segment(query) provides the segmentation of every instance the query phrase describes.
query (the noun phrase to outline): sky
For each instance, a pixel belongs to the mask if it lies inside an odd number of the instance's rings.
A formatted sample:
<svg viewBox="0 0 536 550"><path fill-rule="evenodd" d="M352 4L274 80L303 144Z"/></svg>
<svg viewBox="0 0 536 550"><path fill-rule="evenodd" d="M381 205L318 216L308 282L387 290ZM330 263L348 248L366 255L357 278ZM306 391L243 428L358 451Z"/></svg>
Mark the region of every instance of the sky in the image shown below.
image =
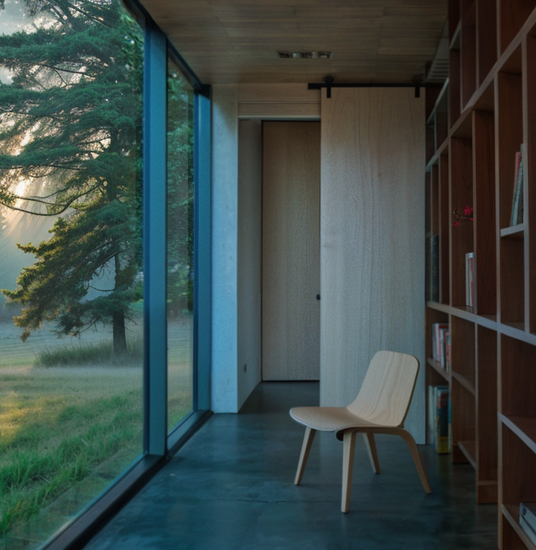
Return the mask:
<svg viewBox="0 0 536 550"><path fill-rule="evenodd" d="M21 0L6 0L4 10L0 11L0 35L5 34L11 34L17 30L20 26L24 10L23 4Z"/></svg>
<svg viewBox="0 0 536 550"><path fill-rule="evenodd" d="M20 29L24 11L22 0L5 0L5 9L0 11L0 35L8 35L13 33ZM11 81L8 71L0 66L0 81L4 83L10 83Z"/></svg>

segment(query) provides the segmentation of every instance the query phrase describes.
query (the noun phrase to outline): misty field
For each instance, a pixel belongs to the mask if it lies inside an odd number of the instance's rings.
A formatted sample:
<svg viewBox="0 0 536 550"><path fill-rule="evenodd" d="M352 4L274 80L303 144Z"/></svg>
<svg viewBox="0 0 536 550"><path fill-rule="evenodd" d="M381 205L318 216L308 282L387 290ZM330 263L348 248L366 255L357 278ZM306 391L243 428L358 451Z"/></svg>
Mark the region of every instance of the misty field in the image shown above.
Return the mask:
<svg viewBox="0 0 536 550"><path fill-rule="evenodd" d="M20 541L38 536L42 543L66 521L97 496L141 454L143 449L143 408L141 328L135 324L129 332L132 352L118 363L106 361L106 347L111 348L108 331L87 331L81 339L59 338L45 328L33 335L23 344L20 339L20 330L8 322L1 322L0 330L0 548L9 547L9 539ZM189 322L175 322L170 329L169 410L171 425L185 415L192 407L191 393L192 381L190 358L190 331ZM71 366L44 366L40 363L44 357L45 363Z"/></svg>

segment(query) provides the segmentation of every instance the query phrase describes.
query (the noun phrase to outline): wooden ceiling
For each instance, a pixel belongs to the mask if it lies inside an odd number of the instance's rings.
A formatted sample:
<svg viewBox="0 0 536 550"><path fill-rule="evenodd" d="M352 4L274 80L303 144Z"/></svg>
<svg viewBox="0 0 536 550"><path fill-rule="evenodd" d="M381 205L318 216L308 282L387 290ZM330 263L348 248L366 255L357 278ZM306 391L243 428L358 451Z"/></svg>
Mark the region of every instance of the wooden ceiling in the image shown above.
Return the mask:
<svg viewBox="0 0 536 550"><path fill-rule="evenodd" d="M142 0L143 4L202 82L207 84L224 83L288 83L321 82L326 75L332 75L338 83L411 83L414 77L425 74L426 65L432 61L447 15L447 0ZM333 51L332 59L280 59L278 51L299 52Z"/></svg>

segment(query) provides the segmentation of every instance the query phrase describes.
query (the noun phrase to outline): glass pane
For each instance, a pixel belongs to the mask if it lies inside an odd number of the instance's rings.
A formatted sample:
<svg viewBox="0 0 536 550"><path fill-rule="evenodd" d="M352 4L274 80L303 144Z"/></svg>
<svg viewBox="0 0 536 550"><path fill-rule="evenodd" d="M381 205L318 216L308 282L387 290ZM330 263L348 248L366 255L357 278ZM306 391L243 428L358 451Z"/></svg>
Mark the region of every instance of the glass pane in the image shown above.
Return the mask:
<svg viewBox="0 0 536 550"><path fill-rule="evenodd" d="M193 171L193 109L194 97L193 90L172 60L168 60L168 111L167 136L168 144L167 189L168 242L167 246L168 264L168 424L170 432L193 408L193 293L194 289L193 238L193 208L194 194Z"/></svg>
<svg viewBox="0 0 536 550"><path fill-rule="evenodd" d="M0 286L0 357L0 548L37 548L106 489L143 451L143 380L141 140L143 31L118 0L0 0L4 7L0 17Z"/></svg>

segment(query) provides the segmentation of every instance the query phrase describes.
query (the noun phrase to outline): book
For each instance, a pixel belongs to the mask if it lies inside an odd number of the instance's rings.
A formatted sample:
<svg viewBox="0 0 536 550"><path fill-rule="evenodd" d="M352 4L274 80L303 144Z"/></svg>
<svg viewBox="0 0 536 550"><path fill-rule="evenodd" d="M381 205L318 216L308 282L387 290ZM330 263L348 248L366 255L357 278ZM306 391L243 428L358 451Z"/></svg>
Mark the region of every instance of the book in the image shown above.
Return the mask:
<svg viewBox="0 0 536 550"><path fill-rule="evenodd" d="M520 167L521 177L519 197L518 201L517 210L517 223L519 224L523 223L524 219L524 173L526 170L526 168L522 158L526 158L524 151L524 146L522 143L521 148L521 162Z"/></svg>
<svg viewBox="0 0 536 550"><path fill-rule="evenodd" d="M432 385L428 387L428 426L427 441L434 446L434 449L441 448L444 452L444 444L440 444L440 432L438 428L441 424L441 415L440 420L438 424L438 415L437 400L438 392L448 392L450 388L446 385ZM448 437L448 430L447 435Z"/></svg>
<svg viewBox="0 0 536 550"><path fill-rule="evenodd" d="M428 388L428 405L427 409L428 413L428 422L427 439L428 443L434 444L435 436L436 415L435 412L435 391L437 386L430 385Z"/></svg>
<svg viewBox="0 0 536 550"><path fill-rule="evenodd" d="M523 222L523 170L523 146L521 146L521 151L516 152L515 161L515 170L514 187L512 203L510 226L514 226Z"/></svg>
<svg viewBox="0 0 536 550"><path fill-rule="evenodd" d="M465 254L465 267L466 289L466 305L470 307L474 307L474 252L470 252Z"/></svg>
<svg viewBox="0 0 536 550"><path fill-rule="evenodd" d="M436 387L435 396L435 411L436 421L434 443L434 448L438 454L449 454L449 387L440 387Z"/></svg>
<svg viewBox="0 0 536 550"><path fill-rule="evenodd" d="M446 347L445 345L446 364L445 368L447 372L451 373L451 342L450 331L446 332L445 337Z"/></svg>
<svg viewBox="0 0 536 550"><path fill-rule="evenodd" d="M432 235L430 239L430 300L434 302L439 302L439 235Z"/></svg>
<svg viewBox="0 0 536 550"><path fill-rule="evenodd" d="M440 366L446 370L447 366L447 356L446 352L447 348L447 340L450 333L448 328L440 330Z"/></svg>
<svg viewBox="0 0 536 550"><path fill-rule="evenodd" d="M448 405L448 452L451 453L452 451L452 412L451 399L451 395L449 392Z"/></svg>
<svg viewBox="0 0 536 550"><path fill-rule="evenodd" d="M446 368L446 357L445 338L445 334L449 329L449 325L445 323L434 323L432 326L432 354L433 358L438 364L444 368Z"/></svg>

